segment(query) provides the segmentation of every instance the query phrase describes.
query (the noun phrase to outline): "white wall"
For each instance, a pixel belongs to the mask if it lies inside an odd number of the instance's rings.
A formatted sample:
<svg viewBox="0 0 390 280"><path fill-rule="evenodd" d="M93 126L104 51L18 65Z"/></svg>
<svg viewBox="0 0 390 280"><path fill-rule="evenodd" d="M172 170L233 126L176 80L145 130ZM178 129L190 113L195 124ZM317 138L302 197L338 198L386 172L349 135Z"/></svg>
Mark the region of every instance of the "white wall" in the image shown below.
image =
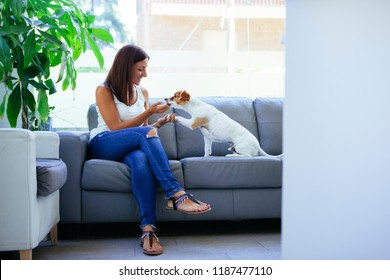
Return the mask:
<svg viewBox="0 0 390 280"><path fill-rule="evenodd" d="M282 254L284 259L390 259L390 15L390 1L350 0L346 1L312 0L287 0L286 25L286 86L284 120L284 170L282 236Z"/></svg>

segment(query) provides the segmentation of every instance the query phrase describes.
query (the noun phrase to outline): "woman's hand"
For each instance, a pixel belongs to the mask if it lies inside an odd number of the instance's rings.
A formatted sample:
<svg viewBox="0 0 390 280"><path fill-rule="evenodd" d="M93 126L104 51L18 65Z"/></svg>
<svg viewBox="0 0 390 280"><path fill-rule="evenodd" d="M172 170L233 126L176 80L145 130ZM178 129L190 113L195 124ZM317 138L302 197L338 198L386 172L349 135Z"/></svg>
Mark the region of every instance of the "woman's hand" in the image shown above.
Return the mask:
<svg viewBox="0 0 390 280"><path fill-rule="evenodd" d="M151 114L155 114L158 113L160 114L165 112L169 109L169 105L165 102L163 101L159 101L149 105L151 106L147 109L149 110Z"/></svg>
<svg viewBox="0 0 390 280"><path fill-rule="evenodd" d="M161 128L164 125L169 122L175 122L175 114L171 113L173 114L168 114L161 118L160 118L153 124L151 125L157 128Z"/></svg>

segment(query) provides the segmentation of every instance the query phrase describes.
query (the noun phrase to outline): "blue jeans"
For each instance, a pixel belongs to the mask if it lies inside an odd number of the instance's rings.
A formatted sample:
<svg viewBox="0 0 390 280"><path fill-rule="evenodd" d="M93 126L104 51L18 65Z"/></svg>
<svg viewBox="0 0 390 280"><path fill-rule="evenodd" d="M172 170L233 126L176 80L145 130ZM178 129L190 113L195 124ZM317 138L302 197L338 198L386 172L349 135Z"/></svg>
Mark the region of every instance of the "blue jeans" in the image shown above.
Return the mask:
<svg viewBox="0 0 390 280"><path fill-rule="evenodd" d="M154 128L149 125L144 127L137 127L107 132L103 132L95 136L89 143L89 150L91 158L109 160L122 162L129 166L131 170L132 188L133 193L139 206L141 228L147 225L155 227L156 213L155 215L157 189L160 183L166 194L166 199L170 198L174 193L184 189L172 174L166 154L163 148L159 136L147 135Z"/></svg>

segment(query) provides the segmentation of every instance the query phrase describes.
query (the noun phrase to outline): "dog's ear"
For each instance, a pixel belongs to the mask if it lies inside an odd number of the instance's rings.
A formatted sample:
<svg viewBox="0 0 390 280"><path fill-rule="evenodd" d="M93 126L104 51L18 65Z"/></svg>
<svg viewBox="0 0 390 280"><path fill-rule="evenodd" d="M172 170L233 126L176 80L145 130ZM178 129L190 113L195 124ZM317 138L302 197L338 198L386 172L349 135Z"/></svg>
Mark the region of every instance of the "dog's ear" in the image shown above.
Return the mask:
<svg viewBox="0 0 390 280"><path fill-rule="evenodd" d="M180 97L182 91L177 91L177 93L176 91L171 99L177 98L181 98Z"/></svg>
<svg viewBox="0 0 390 280"><path fill-rule="evenodd" d="M185 101L186 102L190 100L190 95L187 91L183 90L181 93L180 97L181 101Z"/></svg>

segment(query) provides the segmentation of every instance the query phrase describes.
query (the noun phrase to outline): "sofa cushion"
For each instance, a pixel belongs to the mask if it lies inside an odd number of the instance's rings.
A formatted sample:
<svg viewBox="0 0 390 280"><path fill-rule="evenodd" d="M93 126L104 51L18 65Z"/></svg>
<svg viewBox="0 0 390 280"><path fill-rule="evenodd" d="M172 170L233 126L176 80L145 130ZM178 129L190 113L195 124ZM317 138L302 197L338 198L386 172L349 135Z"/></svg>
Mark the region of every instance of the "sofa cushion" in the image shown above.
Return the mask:
<svg viewBox="0 0 390 280"><path fill-rule="evenodd" d="M129 167L123 163L114 161L97 159L93 159L85 161L83 172L81 185L84 190L104 191L115 192L131 192L131 172ZM173 174L182 185L184 183L182 170L180 161L170 160L169 163Z"/></svg>
<svg viewBox="0 0 390 280"><path fill-rule="evenodd" d="M64 162L60 159L47 159L37 158L36 161L37 183L37 194L40 196L47 196L54 192L58 190L65 184L67 177L67 168Z"/></svg>
<svg viewBox="0 0 390 280"><path fill-rule="evenodd" d="M254 106L258 125L259 137L260 146L268 153L273 155L277 155L282 154L282 146L283 114L283 98L256 98L254 101Z"/></svg>
<svg viewBox="0 0 390 280"><path fill-rule="evenodd" d="M265 188L282 187L282 159L262 156L256 157L241 157L229 156L227 157L195 157L182 159L183 172L186 182L186 188L193 188L206 189L212 186L212 188L230 189Z"/></svg>
<svg viewBox="0 0 390 280"><path fill-rule="evenodd" d="M246 128L257 137L258 133L255 113L252 99L237 97L204 97L200 99L212 105ZM204 156L204 143L203 136L199 129L191 130L180 124L176 124L176 134L178 147L177 150L179 159L189 157ZM213 143L212 150L212 156L223 156L231 152L228 151L229 144L225 143ZM189 118L189 114L180 109L176 109L176 114L184 117Z"/></svg>

